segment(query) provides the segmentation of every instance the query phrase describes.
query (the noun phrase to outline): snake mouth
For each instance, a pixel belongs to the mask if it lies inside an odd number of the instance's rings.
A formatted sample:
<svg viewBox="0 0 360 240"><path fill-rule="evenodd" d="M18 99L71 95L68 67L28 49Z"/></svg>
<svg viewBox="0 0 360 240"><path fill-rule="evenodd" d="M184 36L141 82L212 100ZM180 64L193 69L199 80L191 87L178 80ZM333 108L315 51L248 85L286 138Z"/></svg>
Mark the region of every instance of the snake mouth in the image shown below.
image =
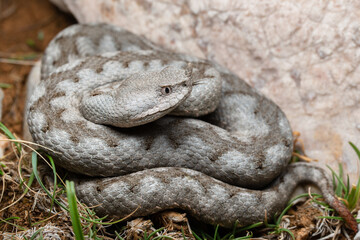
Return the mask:
<svg viewBox="0 0 360 240"><path fill-rule="evenodd" d="M130 106L136 106L136 109L144 109L136 114L128 116L129 121L123 122L116 127L125 127L123 128L133 127L149 123L154 121L170 113L175 109L190 95L192 88L192 78L187 78L180 82L175 84L169 85L164 85L157 88L154 92L156 96L150 96L145 97L143 94L144 99L156 99L156 101L145 101L139 102L138 99L134 99L133 98L134 102L125 104L127 109ZM127 113L128 112L135 112L135 109L128 109ZM136 102L136 104L133 103Z"/></svg>

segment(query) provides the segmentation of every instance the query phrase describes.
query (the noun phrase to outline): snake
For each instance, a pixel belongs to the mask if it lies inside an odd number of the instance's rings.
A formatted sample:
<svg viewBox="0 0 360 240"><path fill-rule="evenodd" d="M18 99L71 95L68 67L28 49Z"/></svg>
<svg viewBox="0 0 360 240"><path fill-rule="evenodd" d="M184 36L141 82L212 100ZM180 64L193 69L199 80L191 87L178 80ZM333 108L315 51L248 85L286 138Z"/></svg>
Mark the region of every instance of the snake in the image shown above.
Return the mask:
<svg viewBox="0 0 360 240"><path fill-rule="evenodd" d="M77 197L88 206L97 206L93 209L100 216L115 218L147 216L167 209L182 209L205 223L218 224L223 227L244 226L269 219L283 210L296 186L304 182L315 183L322 192L324 199L345 219L352 230L357 231L357 224L350 212L334 194L332 182L326 172L321 167L302 162L289 164L293 149L293 136L289 122L281 109L274 103L229 70L213 61L171 51L157 45L143 37L109 24L98 23L94 24L75 24L61 31L49 44L42 58L41 79L30 99L27 109L27 120L32 138L54 157L57 165L66 169L74 175Z"/></svg>

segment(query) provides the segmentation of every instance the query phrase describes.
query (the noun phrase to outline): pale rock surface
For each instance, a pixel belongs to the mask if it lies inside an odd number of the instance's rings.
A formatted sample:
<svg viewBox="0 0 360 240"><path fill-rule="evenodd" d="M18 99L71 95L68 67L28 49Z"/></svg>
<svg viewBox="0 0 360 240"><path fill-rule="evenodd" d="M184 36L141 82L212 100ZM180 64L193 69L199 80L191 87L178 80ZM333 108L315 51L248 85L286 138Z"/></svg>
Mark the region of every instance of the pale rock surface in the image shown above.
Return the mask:
<svg viewBox="0 0 360 240"><path fill-rule="evenodd" d="M347 142L351 141L360 147L360 79L359 75L360 47L360 2L356 1L269 0L258 1L236 0L172 0L152 1L148 0L126 1L100 0L96 1L76 0L55 0L62 3L62 9L68 9L81 23L104 22L115 24L138 34L142 35L167 48L214 60L226 66L243 78L250 84L275 101L283 109L290 120L293 130L299 131L304 142L307 155L335 168L341 160L354 181L359 168L359 161Z"/></svg>

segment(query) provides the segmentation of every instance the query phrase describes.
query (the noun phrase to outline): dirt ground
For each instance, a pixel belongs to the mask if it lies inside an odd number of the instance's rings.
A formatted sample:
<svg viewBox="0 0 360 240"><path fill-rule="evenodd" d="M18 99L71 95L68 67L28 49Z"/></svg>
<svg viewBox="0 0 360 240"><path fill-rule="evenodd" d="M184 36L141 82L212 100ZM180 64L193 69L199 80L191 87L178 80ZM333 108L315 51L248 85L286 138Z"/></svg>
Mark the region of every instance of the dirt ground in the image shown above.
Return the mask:
<svg viewBox="0 0 360 240"><path fill-rule="evenodd" d="M60 31L70 25L77 22L72 16L63 13L46 0L0 0L0 84L9 84L3 89L4 95L2 110L2 117L1 121L6 126L20 139L22 135L23 117L26 95L26 80L31 68L35 61L41 58L41 55L51 39ZM28 194L22 198L23 190L19 185L17 181L19 177L16 170L17 167L16 156L9 151L1 161L7 163L7 176L11 179L1 182L6 183L4 194L2 194L0 202L0 208L3 209L8 206L17 199L21 198L20 202L0 212L0 218L4 220L15 216L19 218L16 222L17 226L31 226L31 223L40 221L49 217L47 213L38 208L32 209L35 201L34 194ZM3 233L23 230L22 227L16 229L11 225L2 223L0 225L0 239L6 238ZM25 176L29 174L30 170L24 167L23 172ZM70 224L69 219L63 219L63 222ZM15 164L10 164L12 160Z"/></svg>
<svg viewBox="0 0 360 240"><path fill-rule="evenodd" d="M8 128L19 136L22 136L22 130L23 114L26 95L26 78L31 69L31 64L39 58L51 39L60 31L70 25L77 22L73 17L62 12L55 7L47 0L0 0L0 59L0 83L6 83L12 85L4 91L3 112L2 121ZM10 59L14 59L15 64L11 63L4 63ZM15 63L18 59L18 64Z"/></svg>
<svg viewBox="0 0 360 240"><path fill-rule="evenodd" d="M5 97L3 101L2 118L1 122L21 139L22 133L23 117L26 94L26 79L35 61L41 58L42 53L50 41L59 31L76 22L73 17L60 11L47 0L0 0L0 84L9 84L3 89ZM20 218L10 223L0 221L0 240L3 233L33 228L33 223L48 219L37 226L44 226L51 221L55 224L60 225L71 233L71 224L69 216L61 217L57 216L52 217L45 213L39 206L35 207L37 201L45 196L32 192L21 198L20 202L4 211L0 210L1 220L10 219L14 216ZM7 175L13 179L8 181L6 187L2 187L3 193L0 198L0 209L9 205L22 195L23 191L18 181L19 177L17 170L21 160L9 150L7 156L1 161L7 164ZM299 227L293 230L298 239L308 239L309 232L313 232L317 221L315 217L319 215L319 209L312 207L307 203L291 210L292 217L286 217L290 225L295 224ZM178 227L178 231L187 227L187 221L182 214L175 213L169 215L160 215L160 219L166 222L161 225L173 228ZM139 239L143 238L133 228L129 228L128 233L129 239ZM184 225L167 221L167 217L174 218L174 214L177 218L181 218ZM22 169L25 176L31 174L31 169L26 166L26 157ZM72 234L62 234L60 239L71 239ZM268 239L277 239L272 235L266 235ZM45 203L51 207L49 200L44 200ZM115 236L104 234L110 239ZM140 224L147 225L147 219ZM23 228L16 229L14 224ZM16 159L16 163L11 163L12 159ZM184 237L180 233L180 240Z"/></svg>

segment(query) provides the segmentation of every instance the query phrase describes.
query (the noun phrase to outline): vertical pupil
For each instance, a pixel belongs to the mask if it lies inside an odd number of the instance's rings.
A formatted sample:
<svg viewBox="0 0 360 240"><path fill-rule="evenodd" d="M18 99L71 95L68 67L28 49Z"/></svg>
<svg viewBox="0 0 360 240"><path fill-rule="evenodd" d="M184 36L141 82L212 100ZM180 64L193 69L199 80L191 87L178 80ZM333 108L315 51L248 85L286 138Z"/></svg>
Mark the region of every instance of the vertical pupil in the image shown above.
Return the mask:
<svg viewBox="0 0 360 240"><path fill-rule="evenodd" d="M170 93L170 90L167 86L165 89L165 93L168 93L166 94Z"/></svg>

